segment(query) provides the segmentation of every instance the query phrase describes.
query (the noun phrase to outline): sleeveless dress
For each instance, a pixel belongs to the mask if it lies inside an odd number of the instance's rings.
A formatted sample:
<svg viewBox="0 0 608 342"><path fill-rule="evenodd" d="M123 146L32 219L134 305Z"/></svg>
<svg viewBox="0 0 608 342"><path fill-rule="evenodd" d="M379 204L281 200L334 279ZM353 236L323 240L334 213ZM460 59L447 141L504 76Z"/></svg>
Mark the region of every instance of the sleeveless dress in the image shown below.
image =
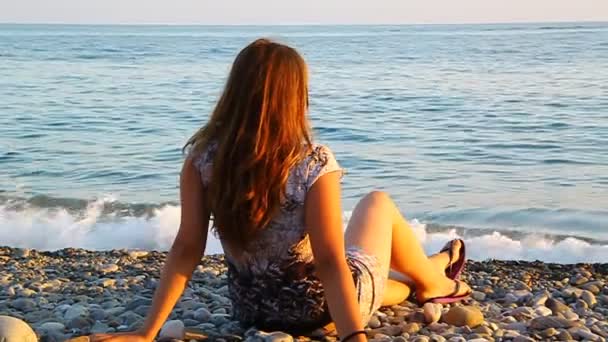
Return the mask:
<svg viewBox="0 0 608 342"><path fill-rule="evenodd" d="M285 197L282 201L280 211L257 237L247 245L238 260L231 255L223 242L225 257L228 268L228 280L229 296L233 305L233 318L239 321L244 327L255 326L260 329L275 330L300 331L319 328L331 322L321 282L316 276L312 252L304 221L304 205L307 193L318 179L325 174L332 172L343 172L330 149L322 145L314 145L312 150L302 161L291 169L286 186ZM366 325L372 314L380 307L389 270L379 264L375 256L367 254L359 247L353 246L347 248L346 257L355 282L363 324ZM194 164L200 173L203 185L207 186L212 180L212 165L217 145L211 144L201 154L193 156Z"/></svg>

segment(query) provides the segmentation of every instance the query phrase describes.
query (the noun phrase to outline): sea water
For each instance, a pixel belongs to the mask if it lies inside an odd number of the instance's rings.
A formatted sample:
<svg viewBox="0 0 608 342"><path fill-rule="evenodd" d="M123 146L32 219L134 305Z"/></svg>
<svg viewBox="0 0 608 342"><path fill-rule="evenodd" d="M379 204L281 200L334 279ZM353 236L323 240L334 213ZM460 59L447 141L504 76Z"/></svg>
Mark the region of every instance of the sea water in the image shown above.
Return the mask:
<svg viewBox="0 0 608 342"><path fill-rule="evenodd" d="M384 190L392 196L430 253L455 236L465 237L470 257L575 262L608 262L608 23L570 23L566 24L380 26L126 26L0 25L0 245L53 249L67 247L168 249L179 225L178 176L184 156L180 149L189 136L207 120L225 81L231 62L242 47L258 37L269 37L293 45L303 54L310 68L310 116L316 140L329 146L347 172L342 184L345 223L358 199L371 190ZM222 252L216 240L211 239L207 253Z"/></svg>

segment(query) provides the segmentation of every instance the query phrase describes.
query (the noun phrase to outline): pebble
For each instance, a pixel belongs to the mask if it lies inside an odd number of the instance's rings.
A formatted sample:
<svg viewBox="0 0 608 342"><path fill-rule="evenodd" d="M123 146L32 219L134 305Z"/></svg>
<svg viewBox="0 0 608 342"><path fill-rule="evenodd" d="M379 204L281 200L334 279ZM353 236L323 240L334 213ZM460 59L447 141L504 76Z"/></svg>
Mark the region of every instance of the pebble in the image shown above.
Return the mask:
<svg viewBox="0 0 608 342"><path fill-rule="evenodd" d="M534 313L538 316L549 316L553 314L552 310L544 306L538 306L534 311Z"/></svg>
<svg viewBox="0 0 608 342"><path fill-rule="evenodd" d="M163 338L167 338L182 339L185 333L185 327L183 322L179 320L168 320L162 327L159 336Z"/></svg>
<svg viewBox="0 0 608 342"><path fill-rule="evenodd" d="M16 299L9 302L9 305L18 310L24 312L30 312L36 309L37 306L35 301L30 299L24 298L18 298L20 299Z"/></svg>
<svg viewBox="0 0 608 342"><path fill-rule="evenodd" d="M581 286L582 289L587 290L591 292L596 295L600 293L603 286L606 286L600 281L592 281L594 282L589 282Z"/></svg>
<svg viewBox="0 0 608 342"><path fill-rule="evenodd" d="M193 319L202 322L206 322L210 320L211 318L211 314L206 308L202 307L194 311L193 315Z"/></svg>
<svg viewBox="0 0 608 342"><path fill-rule="evenodd" d="M149 252L148 251L138 250L132 250L128 252L129 257L133 258L134 259L142 258L148 256Z"/></svg>
<svg viewBox="0 0 608 342"><path fill-rule="evenodd" d="M64 316L64 320L66 321L70 321L76 318L88 316L88 309L82 305L78 304L76 304L72 306L65 312Z"/></svg>
<svg viewBox="0 0 608 342"><path fill-rule="evenodd" d="M286 333L282 332L272 332L264 338L264 342L293 342L293 337L290 335Z"/></svg>
<svg viewBox="0 0 608 342"><path fill-rule="evenodd" d="M119 266L115 264L104 264L106 265L101 265L98 269L98 271L104 274L109 273L117 272L119 270Z"/></svg>
<svg viewBox="0 0 608 342"><path fill-rule="evenodd" d="M483 292L477 291L473 291L471 295L472 298L480 302L485 300L486 298L486 294Z"/></svg>
<svg viewBox="0 0 608 342"><path fill-rule="evenodd" d="M440 304L436 304L432 303L428 302L430 303L425 303L423 307L423 311L426 323L434 323L439 321L441 317L442 313L442 307Z"/></svg>
<svg viewBox="0 0 608 342"><path fill-rule="evenodd" d="M563 330L562 328L557 336L558 340L561 341L569 341L573 340L573 338L571 334L566 330Z"/></svg>
<svg viewBox="0 0 608 342"><path fill-rule="evenodd" d="M368 326L373 329L379 328L381 325L381 323L377 316L372 316L368 323Z"/></svg>
<svg viewBox="0 0 608 342"><path fill-rule="evenodd" d="M403 332L410 334L414 334L419 332L421 328L419 324L414 322L415 323L409 323L403 326L402 331Z"/></svg>
<svg viewBox="0 0 608 342"><path fill-rule="evenodd" d="M539 330L544 330L550 328L569 328L574 325L572 321L562 318L555 316L545 316L541 317L538 317L531 320L530 324L529 324L531 328Z"/></svg>
<svg viewBox="0 0 608 342"><path fill-rule="evenodd" d="M484 318L483 314L479 308L472 306L455 306L450 309L443 317L444 322L452 325L459 326L463 326L474 327L478 326L484 322Z"/></svg>
<svg viewBox="0 0 608 342"><path fill-rule="evenodd" d="M595 306L597 303L597 301L595 295L590 291L586 290L582 290L582 293L580 298L587 303L588 306L591 307Z"/></svg>
<svg viewBox="0 0 608 342"><path fill-rule="evenodd" d="M583 328L579 327L575 327L570 329L569 330L569 331L573 337L586 340L589 341L599 341L603 338Z"/></svg>
<svg viewBox="0 0 608 342"><path fill-rule="evenodd" d="M554 315L555 315L566 312L571 310L569 307L560 301L552 298L549 298L546 302L545 306L551 310Z"/></svg>

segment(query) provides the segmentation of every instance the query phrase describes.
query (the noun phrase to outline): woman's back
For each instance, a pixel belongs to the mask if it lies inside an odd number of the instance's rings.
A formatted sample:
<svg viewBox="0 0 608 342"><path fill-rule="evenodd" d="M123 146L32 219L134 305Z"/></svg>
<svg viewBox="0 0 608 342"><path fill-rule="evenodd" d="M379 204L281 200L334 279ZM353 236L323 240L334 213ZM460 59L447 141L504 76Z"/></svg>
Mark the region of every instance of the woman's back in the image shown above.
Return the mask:
<svg viewBox="0 0 608 342"><path fill-rule="evenodd" d="M318 325L320 320L325 319L324 312L325 301L320 283L314 274L313 257L304 222L304 210L306 195L317 179L327 173L341 170L330 149L322 145L313 145L312 150L299 162L291 168L279 210L273 217L269 224L252 239L247 244L242 250L232 250L229 243L220 238L223 246L229 271L229 287L236 317L242 322L271 327L277 325L283 328L286 322L302 324ZM211 143L199 154L193 156L195 165L200 172L203 186L207 187L215 179L212 173L217 144ZM311 322L302 322L302 317L309 317Z"/></svg>

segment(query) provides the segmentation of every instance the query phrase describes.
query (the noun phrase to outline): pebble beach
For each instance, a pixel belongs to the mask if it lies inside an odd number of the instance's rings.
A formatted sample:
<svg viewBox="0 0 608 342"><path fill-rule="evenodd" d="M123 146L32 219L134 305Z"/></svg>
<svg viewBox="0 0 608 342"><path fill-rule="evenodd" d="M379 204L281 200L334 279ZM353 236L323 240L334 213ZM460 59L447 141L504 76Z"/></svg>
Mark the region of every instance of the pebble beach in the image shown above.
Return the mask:
<svg viewBox="0 0 608 342"><path fill-rule="evenodd" d="M368 339L375 341L518 341L606 341L608 337L608 264L584 264L568 265L528 262L487 260L482 262L470 261L462 277L474 290L471 298L460 304L444 305L428 304L421 308L413 300L382 309L373 316L367 328ZM41 341L88 340L81 337L93 333L134 330L141 324L148 309L167 252L129 250L91 251L80 249L64 249L52 252L2 247L0 253L0 315L18 318L28 323ZM303 336L292 336L285 332L260 331L253 328L243 328L231 319L231 309L222 254L204 257L194 273L191 282L159 335L158 341L295 341L335 341L337 336L330 330L317 330Z"/></svg>

